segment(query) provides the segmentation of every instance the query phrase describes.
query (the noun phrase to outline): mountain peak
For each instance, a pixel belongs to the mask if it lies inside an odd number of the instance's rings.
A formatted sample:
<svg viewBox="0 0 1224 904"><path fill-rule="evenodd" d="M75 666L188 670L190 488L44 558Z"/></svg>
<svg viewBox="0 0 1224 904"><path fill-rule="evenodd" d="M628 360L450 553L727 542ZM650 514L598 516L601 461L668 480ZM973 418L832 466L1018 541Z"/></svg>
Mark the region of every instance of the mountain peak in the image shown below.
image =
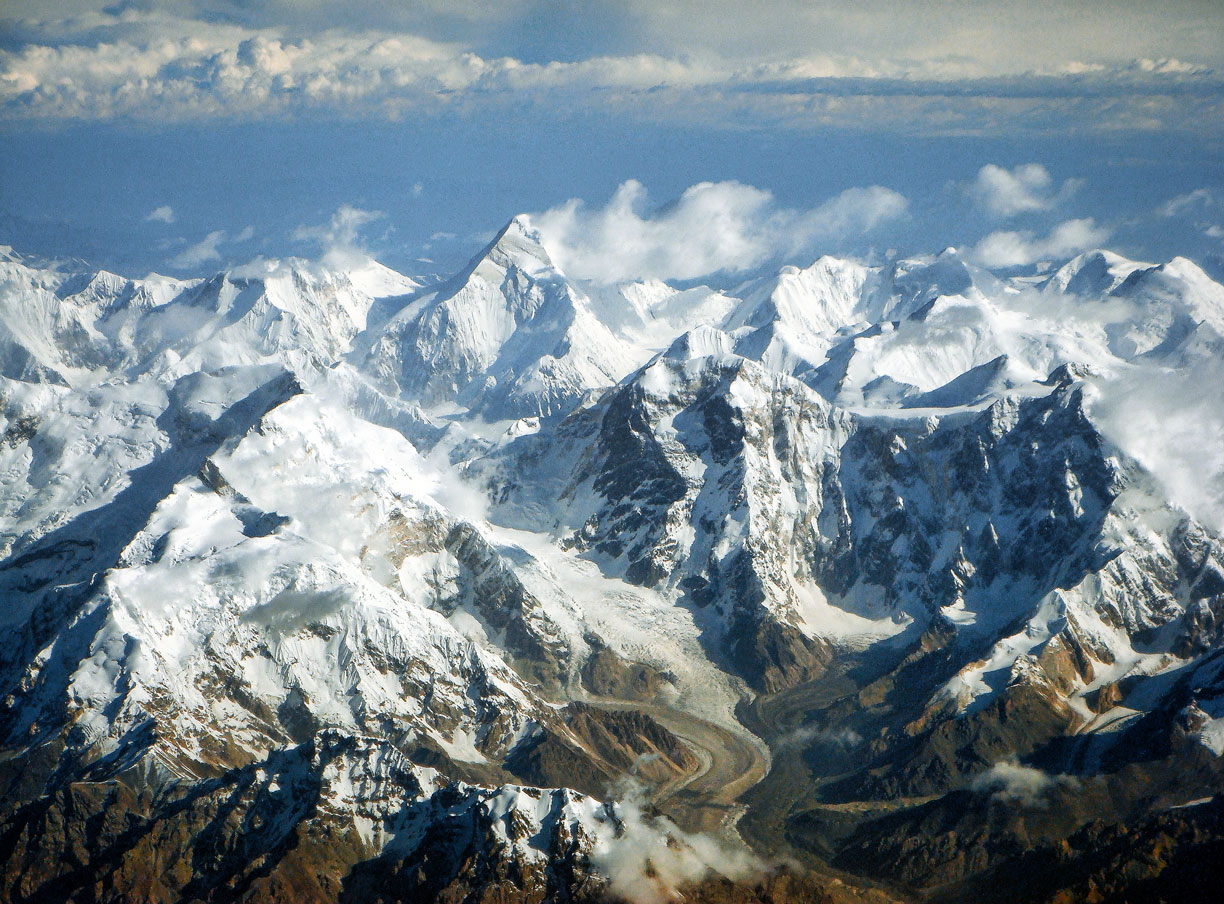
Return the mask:
<svg viewBox="0 0 1224 904"><path fill-rule="evenodd" d="M473 272L479 273L484 262L491 262L498 270L503 271L515 267L534 277L541 275L544 271L557 269L544 247L541 235L531 224L527 215L521 214L512 218L478 257Z"/></svg>
<svg viewBox="0 0 1224 904"><path fill-rule="evenodd" d="M1103 249L1094 249L1080 254L1063 265L1046 283L1047 287L1070 294L1105 293L1111 292L1124 282L1132 273L1147 266Z"/></svg>
<svg viewBox="0 0 1224 904"><path fill-rule="evenodd" d="M1158 268L1163 272L1182 279L1197 281L1211 280L1209 276L1194 260L1181 256L1175 256Z"/></svg>

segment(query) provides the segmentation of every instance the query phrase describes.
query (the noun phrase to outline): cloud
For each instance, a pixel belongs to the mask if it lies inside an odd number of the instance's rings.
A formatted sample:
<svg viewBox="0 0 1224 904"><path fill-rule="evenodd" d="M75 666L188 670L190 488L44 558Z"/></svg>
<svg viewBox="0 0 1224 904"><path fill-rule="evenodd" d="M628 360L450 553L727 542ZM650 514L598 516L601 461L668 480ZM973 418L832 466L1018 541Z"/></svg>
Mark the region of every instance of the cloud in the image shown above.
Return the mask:
<svg viewBox="0 0 1224 904"><path fill-rule="evenodd" d="M675 204L653 216L643 212L648 195L642 183L632 180L620 185L605 208L591 210L576 199L531 218L544 236L546 246L563 269L575 276L607 282L637 278L691 278L722 269L741 270L764 262L770 251L766 239L773 199L768 192L736 182L702 183L689 187Z"/></svg>
<svg viewBox="0 0 1224 904"><path fill-rule="evenodd" d="M170 266L180 269L190 270L210 261L219 260L221 256L220 245L225 244L235 244L249 241L254 235L253 226L247 226L235 235L230 235L224 230L216 230L209 233L200 241L186 248L169 261Z"/></svg>
<svg viewBox="0 0 1224 904"><path fill-rule="evenodd" d="M576 199L531 217L552 257L568 275L606 283L643 278L689 279L721 271L744 271L771 261L810 253L817 245L863 234L905 214L907 199L893 190L877 186L850 189L807 212L779 207L770 192L737 182L699 183L685 190L677 200L655 211L647 209L648 194L641 183L632 179L620 185L606 206L592 209Z"/></svg>
<svg viewBox="0 0 1224 904"><path fill-rule="evenodd" d="M219 260L221 256L219 246L224 239L226 234L224 230L216 230L209 233L199 242L188 247L173 258L170 262L171 266L180 269L192 269L212 260Z"/></svg>
<svg viewBox="0 0 1224 904"><path fill-rule="evenodd" d="M904 216L908 206L908 200L898 192L879 186L872 186L864 188L849 188L799 219L801 228L806 227L812 235L824 237L837 234L867 233L884 223Z"/></svg>
<svg viewBox="0 0 1224 904"><path fill-rule="evenodd" d="M361 209L347 204L339 207L326 224L318 226L303 226L294 231L293 239L313 242L323 250L322 261L325 265L339 269L350 269L368 262L370 258L360 242L360 228L384 217L384 212Z"/></svg>
<svg viewBox="0 0 1224 904"><path fill-rule="evenodd" d="M1139 58L1134 61L1133 67L1144 72L1166 74L1185 74L1203 72L1205 67L1175 58L1167 58L1156 60L1148 58Z"/></svg>
<svg viewBox="0 0 1224 904"><path fill-rule="evenodd" d="M613 792L619 799L614 808L614 819L599 825L590 861L595 870L607 877L613 894L635 904L664 904L678 899L677 891L684 883L699 881L712 873L736 880L765 871L765 864L745 848L735 846L709 835L685 833L664 817L647 817L648 806L642 785L631 776L624 776Z"/></svg>
<svg viewBox="0 0 1224 904"><path fill-rule="evenodd" d="M1108 238L1111 230L1097 225L1092 218L1069 220L1055 226L1047 236L1041 237L1030 231L997 231L986 236L972 250L971 257L983 266L990 268L1007 268L1027 265L1043 261L1064 259L1100 245Z"/></svg>
<svg viewBox="0 0 1224 904"><path fill-rule="evenodd" d="M803 747L814 744L823 747L845 752L853 750L862 744L863 738L858 732L850 728L824 729L809 725L799 727L787 733L775 742L776 749L785 749L793 747Z"/></svg>
<svg viewBox="0 0 1224 904"><path fill-rule="evenodd" d="M1050 210L1076 190L1081 183L1077 180L1067 180L1057 192L1054 181L1045 167L1037 163L1029 163L1016 166L1011 170L992 164L987 164L980 169L975 180L968 187L968 193L979 205L994 215L1005 218L1023 213Z"/></svg>
<svg viewBox="0 0 1224 904"><path fill-rule="evenodd" d="M1188 216L1217 208L1222 206L1220 200L1212 189L1206 188L1200 188L1175 197L1161 205L1157 210L1158 215L1167 218L1183 216Z"/></svg>
<svg viewBox="0 0 1224 904"><path fill-rule="evenodd" d="M1224 385L1224 363L1207 355L1188 357L1180 367L1141 366L1101 386L1090 399L1092 420L1107 438L1151 473L1161 486L1167 499L1215 532L1224 532L1224 396L1211 388Z"/></svg>
<svg viewBox="0 0 1224 904"><path fill-rule="evenodd" d="M32 45L0 53L0 103L6 112L43 118L100 119L120 117L195 119L223 116L268 116L301 109L345 109L360 105L365 112L393 113L397 105L417 108L450 92L472 88L504 67L412 35L350 35L327 32L314 39L287 40L266 31L178 22L166 24L159 32L88 44Z"/></svg>
<svg viewBox="0 0 1224 904"><path fill-rule="evenodd" d="M175 222L175 215L172 207L168 205L164 205L156 208L149 213L145 218L145 222L159 222L167 224L171 224Z"/></svg>
<svg viewBox="0 0 1224 904"><path fill-rule="evenodd" d="M603 39L595 27L580 54L570 41L537 35L548 11L523 0L477 18L432 8L433 15L398 14L370 5L347 10L346 30L336 28L320 4L235 5L205 21L190 3L130 4L111 15L91 10L49 19L34 3L25 17L0 20L9 40L0 52L0 117L19 120L142 120L263 119L317 114L390 119L485 109L585 114L596 101L602 110L652 121L726 127L744 124L810 130L831 126L950 134L1178 129L1217 136L1224 121L1224 85L1216 69L1176 59L1145 44L1131 60L1116 59L1124 32L1113 42L1100 42L1109 62L1048 56L1008 60L997 57L999 43L981 39L1014 16L1008 8L983 19L975 41L956 42L964 16L954 16L933 42L901 54L915 30L894 29L889 50L872 39L880 23L861 11L774 6L774 32L753 51L734 54L707 45L720 30L696 34L709 16L639 5L616 25L641 31L630 40ZM727 3L713 19L737 21L736 40L746 49L762 26ZM784 51L778 41L802 33L808 36ZM599 17L585 9L573 18L589 25ZM964 48L991 48L993 56L971 56ZM1201 40L1201 28L1187 31L1184 41ZM855 34L856 40L831 40L838 33Z"/></svg>
<svg viewBox="0 0 1224 904"><path fill-rule="evenodd" d="M693 59L726 59L736 66L805 55L838 56L850 48L870 59L970 65L990 75L1081 62L1091 65L1142 59L1153 70L1198 65L1219 66L1222 54L1218 39L1224 16L1217 0L1181 0L1173 6L1133 0L1112 0L1107 4L1086 4L1072 0L1025 0L899 4L892 0L861 0L853 5L826 0L758 0L750 5L724 0L618 0L614 3L558 3L554 0L505 0L493 5L439 0L391 4L374 0L348 0L344 5L343 26L355 31L416 33L487 56L556 61L624 54L629 48ZM314 37L337 26L336 4L314 0L267 0L244 2L71 0L5 0L3 16L11 31L29 37L60 35L73 28L97 38L129 35L142 24L186 18L204 26L222 21L248 29L275 29L296 37Z"/></svg>
<svg viewBox="0 0 1224 904"><path fill-rule="evenodd" d="M1224 225L1220 224L1224 216L1224 195L1213 189L1204 187L1177 196L1160 205L1156 210L1157 216L1166 219L1177 219L1189 224L1209 239L1217 239L1224 238Z"/></svg>
<svg viewBox="0 0 1224 904"><path fill-rule="evenodd" d="M1010 761L1001 761L977 776L967 785L968 789L980 793L989 793L997 801L1033 808L1048 808L1050 796L1058 790L1071 790L1078 787L1078 781L1070 776L1049 774L1041 770Z"/></svg>

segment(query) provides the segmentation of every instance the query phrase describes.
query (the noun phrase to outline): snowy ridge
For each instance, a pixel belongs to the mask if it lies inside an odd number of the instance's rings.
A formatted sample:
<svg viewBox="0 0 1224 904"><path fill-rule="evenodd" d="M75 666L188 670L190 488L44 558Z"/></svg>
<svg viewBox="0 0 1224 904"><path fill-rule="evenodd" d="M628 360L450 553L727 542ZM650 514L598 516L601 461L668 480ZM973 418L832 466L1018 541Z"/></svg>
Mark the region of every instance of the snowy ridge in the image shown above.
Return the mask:
<svg viewBox="0 0 1224 904"><path fill-rule="evenodd" d="M485 856L553 871L566 857L615 881L627 824L650 846L687 851L676 875L694 877L712 865L700 841L584 794L530 787L566 769L614 795L613 763L652 763L670 735L648 719L676 706L742 738L735 704L817 682L844 661L920 666L904 710L879 723L865 704L845 718L876 757L899 756L873 779L892 794L943 794L989 762L948 763L946 736L980 727L1009 705L1041 708L1042 738L1001 733L996 749L1023 757L1053 737L1098 736L1089 763L1123 755L1129 730L1176 735L1217 758L1224 749L1217 654L1224 639L1224 411L1205 387L1224 374L1224 289L1181 257L1155 267L1092 251L1044 278L1004 278L967 264L955 251L875 267L828 258L722 290L651 283L576 285L552 264L530 222L518 217L458 276L430 287L369 261L346 273L301 261L261 262L196 281L40 270L0 261L0 616L11 642L0 652L0 738L41 790L69 775L145 775L151 783L221 781L254 769L271 800L276 770L306 773L374 855L423 857L451 817L497 838ZM567 707L618 693L643 721L609 716L585 736ZM650 874L638 860L625 881Z"/></svg>
<svg viewBox="0 0 1224 904"><path fill-rule="evenodd" d="M433 292L412 299L364 342L353 362L398 393L421 399L427 405L457 400L491 420L564 412L578 402L587 391L613 384L635 365L630 351L592 312L586 298L553 266L536 233L522 218L516 218L472 263L468 270Z"/></svg>

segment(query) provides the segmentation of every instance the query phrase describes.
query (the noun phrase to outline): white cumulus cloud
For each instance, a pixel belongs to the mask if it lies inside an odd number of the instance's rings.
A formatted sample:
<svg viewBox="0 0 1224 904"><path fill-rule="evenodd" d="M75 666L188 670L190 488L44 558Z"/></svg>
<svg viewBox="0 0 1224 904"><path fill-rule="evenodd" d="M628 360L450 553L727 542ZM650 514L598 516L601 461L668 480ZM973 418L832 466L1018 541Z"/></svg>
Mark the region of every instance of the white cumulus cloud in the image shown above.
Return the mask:
<svg viewBox="0 0 1224 904"><path fill-rule="evenodd" d="M640 278L689 279L720 271L744 271L773 259L811 252L820 242L861 235L905 213L907 198L881 186L849 189L813 209L801 210L780 207L770 192L737 182L701 182L686 189L677 200L655 211L648 210L648 194L641 183L633 179L621 184L605 207L593 209L576 199L531 217L533 223L542 233L546 247L562 269L572 276L606 283Z"/></svg>
<svg viewBox="0 0 1224 904"><path fill-rule="evenodd" d="M1005 218L1023 213L1050 210L1076 190L1080 183L1076 180L1067 180L1059 189L1046 168L1038 163L1029 163L1016 166L1010 170L994 164L987 164L980 169L975 180L968 187L969 195L981 206L994 215Z"/></svg>
<svg viewBox="0 0 1224 904"><path fill-rule="evenodd" d="M1109 236L1111 230L1097 225L1091 217L1064 221L1057 225L1044 237L1029 231L997 231L986 236L974 248L971 255L978 263L990 268L1007 268L1027 265L1041 261L1065 259L1091 248L1100 246Z"/></svg>

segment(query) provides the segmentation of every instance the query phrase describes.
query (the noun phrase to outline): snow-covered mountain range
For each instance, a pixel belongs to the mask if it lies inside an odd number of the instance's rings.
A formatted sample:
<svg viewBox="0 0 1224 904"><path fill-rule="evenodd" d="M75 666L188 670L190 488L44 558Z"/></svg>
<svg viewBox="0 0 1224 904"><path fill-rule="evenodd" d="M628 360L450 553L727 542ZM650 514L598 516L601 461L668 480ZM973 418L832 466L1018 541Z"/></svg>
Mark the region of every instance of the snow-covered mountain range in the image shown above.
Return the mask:
<svg viewBox="0 0 1224 904"><path fill-rule="evenodd" d="M458 275L437 283L405 277L373 262L343 273L302 261L262 262L195 281L0 263L0 788L0 898L89 899L662 900L673 892L807 901L867 877L901 899L916 889L970 889L1085 827L1148 819L1214 816L1224 738L1224 288L1181 257L1155 266L1096 250L1039 275L992 274L950 250L875 267L827 257L725 288L580 284L558 270L528 218L518 217ZM1107 888L1071 849L1065 875ZM1017 899L1052 893L1058 880L1016 885ZM1023 812L1000 823L997 805Z"/></svg>

